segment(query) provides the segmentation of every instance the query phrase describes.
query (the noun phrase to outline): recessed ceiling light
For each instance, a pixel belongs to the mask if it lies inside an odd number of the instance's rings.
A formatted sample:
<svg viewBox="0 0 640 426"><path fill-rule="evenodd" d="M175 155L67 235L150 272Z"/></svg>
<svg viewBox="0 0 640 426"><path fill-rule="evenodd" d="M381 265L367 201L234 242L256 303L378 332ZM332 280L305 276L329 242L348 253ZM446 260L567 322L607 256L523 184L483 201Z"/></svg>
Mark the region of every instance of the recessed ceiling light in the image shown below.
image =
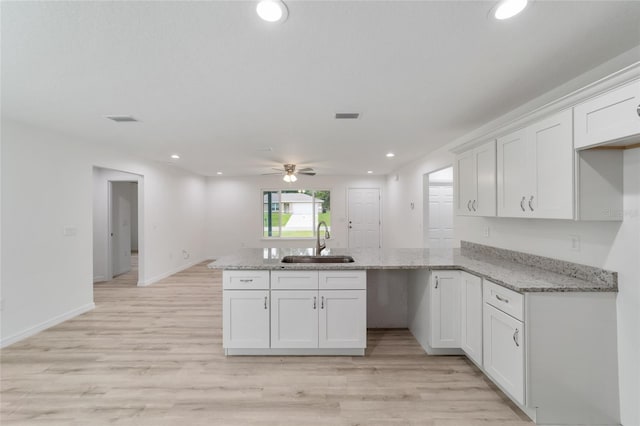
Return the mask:
<svg viewBox="0 0 640 426"><path fill-rule="evenodd" d="M180 156L176 154L172 154L171 157L173 159L180 159Z"/></svg>
<svg viewBox="0 0 640 426"><path fill-rule="evenodd" d="M215 174L220 175L224 174L222 173L224 172L219 171Z"/></svg>
<svg viewBox="0 0 640 426"><path fill-rule="evenodd" d="M110 115L104 117L106 118L116 122L137 122L138 120L131 116L125 115Z"/></svg>
<svg viewBox="0 0 640 426"><path fill-rule="evenodd" d="M499 20L503 20L508 19L518 14L524 10L528 3L528 0L501 0L496 7L494 13L494 17Z"/></svg>
<svg viewBox="0 0 640 426"><path fill-rule="evenodd" d="M277 22L283 22L287 19L288 15L288 11L286 5L280 0L261 0L256 7L256 11L259 17L265 21L274 23Z"/></svg>
<svg viewBox="0 0 640 426"><path fill-rule="evenodd" d="M391 152L390 152L386 154L386 157L391 158L395 156L395 154Z"/></svg>

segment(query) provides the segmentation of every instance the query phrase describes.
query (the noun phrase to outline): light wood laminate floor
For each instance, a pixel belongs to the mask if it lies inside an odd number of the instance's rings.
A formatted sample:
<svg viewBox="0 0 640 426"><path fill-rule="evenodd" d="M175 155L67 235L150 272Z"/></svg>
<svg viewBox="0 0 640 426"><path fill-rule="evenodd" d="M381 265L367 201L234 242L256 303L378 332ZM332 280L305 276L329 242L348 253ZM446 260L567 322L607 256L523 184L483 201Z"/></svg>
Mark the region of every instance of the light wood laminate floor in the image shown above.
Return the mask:
<svg viewBox="0 0 640 426"><path fill-rule="evenodd" d="M407 330L369 330L366 357L224 357L221 345L221 273L207 269L205 262L148 287L135 287L135 274L124 275L110 282L94 285L96 309L2 350L1 425L151 425L426 425L430 426L489 425L516 426L533 424L463 356L428 357Z"/></svg>

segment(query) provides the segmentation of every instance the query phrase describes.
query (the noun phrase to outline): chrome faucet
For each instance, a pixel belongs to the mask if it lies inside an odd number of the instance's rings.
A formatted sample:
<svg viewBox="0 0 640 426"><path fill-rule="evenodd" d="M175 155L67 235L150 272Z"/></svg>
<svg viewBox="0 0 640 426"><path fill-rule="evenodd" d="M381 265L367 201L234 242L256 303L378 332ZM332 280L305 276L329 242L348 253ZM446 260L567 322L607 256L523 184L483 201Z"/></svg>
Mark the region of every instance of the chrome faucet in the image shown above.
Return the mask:
<svg viewBox="0 0 640 426"><path fill-rule="evenodd" d="M320 255L322 251L326 248L326 239L330 239L330 235L327 224L326 225L325 221L321 221L318 223L317 232L317 233L316 255ZM325 228L325 236L324 236L322 244L320 242L320 229L323 224Z"/></svg>

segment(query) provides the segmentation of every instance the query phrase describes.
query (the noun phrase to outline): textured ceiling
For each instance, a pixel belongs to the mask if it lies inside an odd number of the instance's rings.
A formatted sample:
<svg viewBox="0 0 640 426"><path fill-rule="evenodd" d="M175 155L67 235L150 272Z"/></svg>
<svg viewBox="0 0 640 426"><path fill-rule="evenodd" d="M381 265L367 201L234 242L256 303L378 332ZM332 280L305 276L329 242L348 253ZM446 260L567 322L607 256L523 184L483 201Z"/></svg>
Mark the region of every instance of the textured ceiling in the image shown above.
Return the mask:
<svg viewBox="0 0 640 426"><path fill-rule="evenodd" d="M533 2L520 16L506 22L487 17L495 2L288 1L289 19L281 26L263 22L255 15L255 1L222 2L2 2L2 116L76 135L90 143L105 144L157 161L169 161L169 154L180 153L179 166L201 174L252 175L268 172L272 166L287 162L314 167L321 174L365 174L367 169L381 175L468 132L640 43L640 1ZM113 123L104 115L134 115L139 123ZM361 112L359 120L334 120L335 112ZM389 150L397 154L392 160L384 156Z"/></svg>

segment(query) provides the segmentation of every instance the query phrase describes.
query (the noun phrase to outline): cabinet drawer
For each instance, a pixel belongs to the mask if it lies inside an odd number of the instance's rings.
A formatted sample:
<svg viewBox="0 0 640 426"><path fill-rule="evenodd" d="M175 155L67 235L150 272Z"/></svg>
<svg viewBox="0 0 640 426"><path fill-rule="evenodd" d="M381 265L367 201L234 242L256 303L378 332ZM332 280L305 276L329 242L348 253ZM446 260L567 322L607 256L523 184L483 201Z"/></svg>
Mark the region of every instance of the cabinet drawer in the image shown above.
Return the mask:
<svg viewBox="0 0 640 426"><path fill-rule="evenodd" d="M344 270L346 271L319 271L319 288L322 290L362 290L366 289L366 271Z"/></svg>
<svg viewBox="0 0 640 426"><path fill-rule="evenodd" d="M245 289L249 290L258 289L269 289L269 271L255 270L237 270L229 271L225 270L223 273L223 289L236 289L241 290Z"/></svg>
<svg viewBox="0 0 640 426"><path fill-rule="evenodd" d="M300 270L287 270L285 271L271 271L271 289L282 290L318 290L318 271Z"/></svg>
<svg viewBox="0 0 640 426"><path fill-rule="evenodd" d="M524 296L521 294L496 284L489 281L484 282L483 296L484 302L489 304L519 320L524 321Z"/></svg>

